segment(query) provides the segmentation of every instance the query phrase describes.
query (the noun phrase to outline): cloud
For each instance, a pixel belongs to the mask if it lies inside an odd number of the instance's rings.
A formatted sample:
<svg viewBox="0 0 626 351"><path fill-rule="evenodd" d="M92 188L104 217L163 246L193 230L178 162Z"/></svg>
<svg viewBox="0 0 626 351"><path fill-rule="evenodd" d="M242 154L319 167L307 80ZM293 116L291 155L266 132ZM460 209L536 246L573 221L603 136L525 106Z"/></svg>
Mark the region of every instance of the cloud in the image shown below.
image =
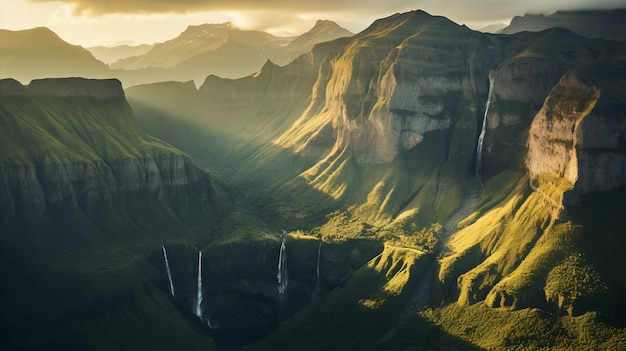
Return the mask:
<svg viewBox="0 0 626 351"><path fill-rule="evenodd" d="M405 1L394 0L382 5L379 1L369 0L328 0L306 1L282 0L105 0L28 0L32 2L62 2L73 5L74 11L78 14L100 15L116 13L135 14L168 13L185 13L205 11L252 11L256 10L267 11L275 10L288 11L315 11L342 10L367 7L380 9L387 7L396 1L396 5Z"/></svg>
<svg viewBox="0 0 626 351"><path fill-rule="evenodd" d="M293 23L297 18L309 14L326 14L331 19L338 20L342 15L349 21L361 17L369 19L384 17L391 14L416 9L422 9L434 15L443 15L455 21L462 23L498 20L528 13L549 13L559 10L592 9L604 9L624 7L623 0L527 0L523 1L481 0L468 1L464 0L416 0L412 1L402 0L317 0L313 1L295 0L28 0L34 3L45 3L60 2L70 5L75 15L90 16L99 16L111 14L165 14L170 13L185 14L201 12L220 11L247 13L249 23L258 22L257 29L286 27L280 21ZM258 15L257 19L252 18L254 14ZM274 24L270 25L271 20Z"/></svg>

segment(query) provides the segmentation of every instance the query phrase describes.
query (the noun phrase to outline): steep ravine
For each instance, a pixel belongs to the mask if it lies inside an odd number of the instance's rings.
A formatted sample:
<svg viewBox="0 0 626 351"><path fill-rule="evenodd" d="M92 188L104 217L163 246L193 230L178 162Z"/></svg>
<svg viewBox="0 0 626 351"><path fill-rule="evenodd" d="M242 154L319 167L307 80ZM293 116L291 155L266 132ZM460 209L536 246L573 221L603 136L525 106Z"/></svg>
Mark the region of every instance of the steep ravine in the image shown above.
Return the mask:
<svg viewBox="0 0 626 351"><path fill-rule="evenodd" d="M74 78L34 81L26 87L12 80L0 80L0 142L4 151L0 159L0 271L6 282L0 295L3 313L0 324L5 332L0 342L3 349L43 348L144 347L211 347L213 342L180 313L155 286L157 272L143 256L163 243L180 242L197 245L210 241L216 234L220 216L228 211L229 201L207 172L197 167L188 156L159 140L142 133L137 126L119 81ZM151 320L155 328L174 332L155 336L154 329L142 327L145 316ZM176 341L174 334L185 335L185 342ZM126 331L132 333L136 339L127 337Z"/></svg>

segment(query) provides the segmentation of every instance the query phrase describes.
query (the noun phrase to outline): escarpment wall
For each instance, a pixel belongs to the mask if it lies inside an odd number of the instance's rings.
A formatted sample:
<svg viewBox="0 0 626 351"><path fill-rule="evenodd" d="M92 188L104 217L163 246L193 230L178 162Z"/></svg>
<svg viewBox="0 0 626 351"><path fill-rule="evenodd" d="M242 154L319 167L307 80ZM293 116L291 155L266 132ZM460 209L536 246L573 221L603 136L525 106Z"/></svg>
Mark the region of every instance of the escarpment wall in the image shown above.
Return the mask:
<svg viewBox="0 0 626 351"><path fill-rule="evenodd" d="M125 107L123 88L118 80L97 80L78 78L36 80L25 86L12 79L0 80L0 95L7 110L1 110L2 120L18 135L9 141L15 144L15 152L25 153L22 158L11 158L10 154L5 155L7 160L0 169L0 212L2 218L37 219L47 215L51 207L59 206L83 211L93 218L102 205L110 207L116 202L129 197L144 198L181 211L204 213L213 212L216 192L208 173L198 168L189 157L138 130L134 123L119 123L120 120L132 121L134 117L130 109L118 108L121 100ZM59 157L60 152L66 153L72 157ZM50 145L63 147L49 151ZM111 103L93 101L114 99ZM64 102L57 104L47 102L55 100ZM32 100L38 103L30 110ZM74 119L79 113L84 119ZM84 98L77 102L72 97Z"/></svg>
<svg viewBox="0 0 626 351"><path fill-rule="evenodd" d="M214 200L215 190L208 174L200 169L186 156L173 154L140 159L123 159L117 160L62 164L42 164L7 167L0 169L0 211L3 216L21 218L26 220L40 218L46 214L48 207L65 204L75 209L80 209L88 213L93 213L98 205L111 205L112 199L122 195L131 197L133 193L151 194L155 200L178 205L198 206L198 211L210 209Z"/></svg>
<svg viewBox="0 0 626 351"><path fill-rule="evenodd" d="M626 120L622 114L606 114L612 110L606 107L612 104L609 99L603 96L600 88L588 85L580 81L574 73L567 73L551 91L545 101L543 106L532 122L528 142L528 151L526 162L531 179L547 174L567 179L573 185L575 194L584 194L595 191L604 191L626 185L626 150L623 144L626 133ZM566 198L566 202L576 203L576 197L571 194Z"/></svg>

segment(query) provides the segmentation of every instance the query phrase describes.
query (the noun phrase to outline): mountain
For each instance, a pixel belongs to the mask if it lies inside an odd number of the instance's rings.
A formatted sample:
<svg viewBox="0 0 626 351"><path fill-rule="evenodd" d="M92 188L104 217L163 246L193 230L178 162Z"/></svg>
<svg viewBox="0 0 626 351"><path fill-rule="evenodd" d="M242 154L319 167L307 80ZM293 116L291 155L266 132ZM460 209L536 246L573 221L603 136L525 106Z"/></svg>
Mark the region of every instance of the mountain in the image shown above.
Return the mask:
<svg viewBox="0 0 626 351"><path fill-rule="evenodd" d="M236 28L228 22L221 24L206 24L195 26L190 26L176 38L157 44L146 54L122 60L111 65L115 69L138 69L151 67L160 68L172 68L197 55L210 51L219 50L224 44L239 45L257 47L260 52L287 44L288 40L282 39L260 31L247 31Z"/></svg>
<svg viewBox="0 0 626 351"><path fill-rule="evenodd" d="M66 78L35 80L25 87L13 79L0 80L0 142L4 151L0 159L0 270L6 279L0 297L3 312L0 323L4 332L0 342L3 349L48 348L132 347L210 348L213 344L211 338L198 334L194 325L173 306L167 295L158 290L163 278L158 272L162 261L150 261L161 254L162 245L169 246L174 257L176 248L203 243L216 233L215 226L228 207L226 200L207 172L198 168L187 155L165 143L140 131L119 81ZM155 329L168 330L181 335L166 334L151 336ZM146 327L145 320L150 320L151 327Z"/></svg>
<svg viewBox="0 0 626 351"><path fill-rule="evenodd" d="M146 54L121 60L111 65L124 80L132 82L132 85L141 83L172 80L181 81L194 80L200 84L209 74L227 78L238 78L254 73L269 59L277 64L284 65L312 48L315 44L353 34L331 21L318 21L311 30L296 38L283 38L259 31L240 30L230 23L191 26L177 37L164 43L157 44Z"/></svg>
<svg viewBox="0 0 626 351"><path fill-rule="evenodd" d="M531 14L527 14L523 16L515 16L507 27L498 32L506 35L525 31L540 31L551 28L558 27L564 28L581 35L591 38L603 38L613 40L626 40L626 26L623 19L626 14L626 9L619 9L617 10L595 11L558 11L547 16L542 14L535 15Z"/></svg>
<svg viewBox="0 0 626 351"><path fill-rule="evenodd" d="M256 74L235 80L209 76L198 90L192 84L168 83L132 87L126 91L143 128L194 155L208 155L199 161L239 190L228 231L237 232L243 218L291 230L285 248L305 237L321 239L323 295L283 322L253 349L403 349L419 347L438 349L528 349L551 348L598 349L617 348L625 334L623 293L626 289L626 276L616 268L624 265L624 191L626 184L625 114L624 42L585 38L561 28L507 35L482 34L420 10L379 19L361 33L321 44L283 68L268 62ZM384 244L375 257L352 251L368 263L355 268L337 290L326 284L336 276L323 251L349 240L367 240ZM314 252L308 251L309 256L309 272L313 272Z"/></svg>
<svg viewBox="0 0 626 351"><path fill-rule="evenodd" d="M494 23L496 24L491 24L481 28L475 30L482 32L491 33L495 33L507 27L507 25L503 23Z"/></svg>
<svg viewBox="0 0 626 351"><path fill-rule="evenodd" d="M193 81L138 85L122 91L121 81L77 78L34 80L26 86L11 78L0 81L0 273L6 283L0 293L1 349L157 349L346 350L462 349L466 350L621 349L626 335L625 273L626 153L626 46L623 41L587 38L562 28L503 35L476 32L442 17L414 10L380 19L358 34L319 43L283 67L265 58L258 72L236 79L207 75L198 89ZM244 52L245 45L215 41L221 51ZM164 74L176 68L161 67L119 72ZM171 65L181 67L199 57L218 60L210 51Z"/></svg>
<svg viewBox="0 0 626 351"><path fill-rule="evenodd" d="M276 56L270 57L272 61L280 65L284 65L289 63L299 56L309 51L316 44L344 37L349 37L355 34L341 27L333 21L325 20L318 20L312 29L296 38L285 47L282 54Z"/></svg>
<svg viewBox="0 0 626 351"><path fill-rule="evenodd" d="M47 28L35 28L27 30L18 31L0 30L0 78L15 78L23 83L27 83L31 80L38 78L80 76L94 78L107 78L111 76L107 66L94 58L92 54L81 47L68 44Z"/></svg>
<svg viewBox="0 0 626 351"><path fill-rule="evenodd" d="M296 39L276 37L265 32L240 30L229 23L191 26L176 38L159 44L132 47L122 46L114 48L96 47L88 49L68 44L47 28L38 28L22 31L0 30L0 78L13 78L25 84L34 79L59 77L118 78L125 86L164 81L185 81L194 80L200 84L208 75L217 75L223 77L241 77L254 73L269 59L276 63L285 64L311 49L314 44L352 34L331 21L318 21L312 29Z"/></svg>
<svg viewBox="0 0 626 351"><path fill-rule="evenodd" d="M142 55L148 52L153 46L148 44L140 44L142 45L128 46L130 45L108 46L103 46L87 47L86 49L97 59L107 64L111 64L122 59L127 58L133 56L137 56Z"/></svg>

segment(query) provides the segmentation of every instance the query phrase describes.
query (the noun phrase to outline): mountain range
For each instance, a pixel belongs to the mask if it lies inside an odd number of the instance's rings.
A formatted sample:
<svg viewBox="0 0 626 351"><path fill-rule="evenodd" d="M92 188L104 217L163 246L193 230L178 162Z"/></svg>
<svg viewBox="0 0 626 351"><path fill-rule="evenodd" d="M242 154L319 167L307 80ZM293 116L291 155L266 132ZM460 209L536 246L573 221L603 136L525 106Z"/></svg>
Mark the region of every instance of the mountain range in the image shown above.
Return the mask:
<svg viewBox="0 0 626 351"><path fill-rule="evenodd" d="M177 37L168 41L150 46L107 48L98 47L86 49L68 44L51 31L45 28L17 31L3 30L0 34L0 77L16 79L25 84L33 79L59 77L118 78L127 86L143 83L174 80L179 81L197 80L201 82L210 74L234 78L242 77L254 73L269 59L278 64L284 65L312 48L315 44L344 36L352 36L350 32L340 27L335 22L319 20L312 29L298 37L277 37L265 32L240 30L229 23L191 26ZM131 54L136 52L138 56L127 56L107 65L97 60L95 56L107 61L112 57Z"/></svg>
<svg viewBox="0 0 626 351"><path fill-rule="evenodd" d="M612 40L626 40L626 25L623 20L626 15L626 10L622 9L621 10L605 11L557 11L548 15L539 14L535 15L531 14L527 14L523 16L515 16L507 27L500 30L498 33L505 34L511 34L526 31L540 31L555 27L560 27L590 38L602 38Z"/></svg>
<svg viewBox="0 0 626 351"><path fill-rule="evenodd" d="M414 10L380 19L355 36L338 35L334 25L321 21L314 27L337 38L312 45L307 34L279 46L285 65L267 57L253 74L235 79L207 73L198 88L193 81L145 84L123 89L119 79L37 79L25 85L13 79L0 80L0 141L4 152L0 160L0 271L9 284L1 291L3 349L87 348L171 349L340 350L457 349L461 350L620 349L626 337L625 273L626 143L626 47L625 41L588 38L562 28L511 34L480 33L436 15ZM197 46L180 47L176 39L153 47L147 54L120 62L144 71L158 63L163 71L228 50L230 36L220 35ZM236 31L226 24L190 27L181 38L219 27L224 33ZM266 33L236 33L265 45ZM165 59L168 45L185 54Z"/></svg>

